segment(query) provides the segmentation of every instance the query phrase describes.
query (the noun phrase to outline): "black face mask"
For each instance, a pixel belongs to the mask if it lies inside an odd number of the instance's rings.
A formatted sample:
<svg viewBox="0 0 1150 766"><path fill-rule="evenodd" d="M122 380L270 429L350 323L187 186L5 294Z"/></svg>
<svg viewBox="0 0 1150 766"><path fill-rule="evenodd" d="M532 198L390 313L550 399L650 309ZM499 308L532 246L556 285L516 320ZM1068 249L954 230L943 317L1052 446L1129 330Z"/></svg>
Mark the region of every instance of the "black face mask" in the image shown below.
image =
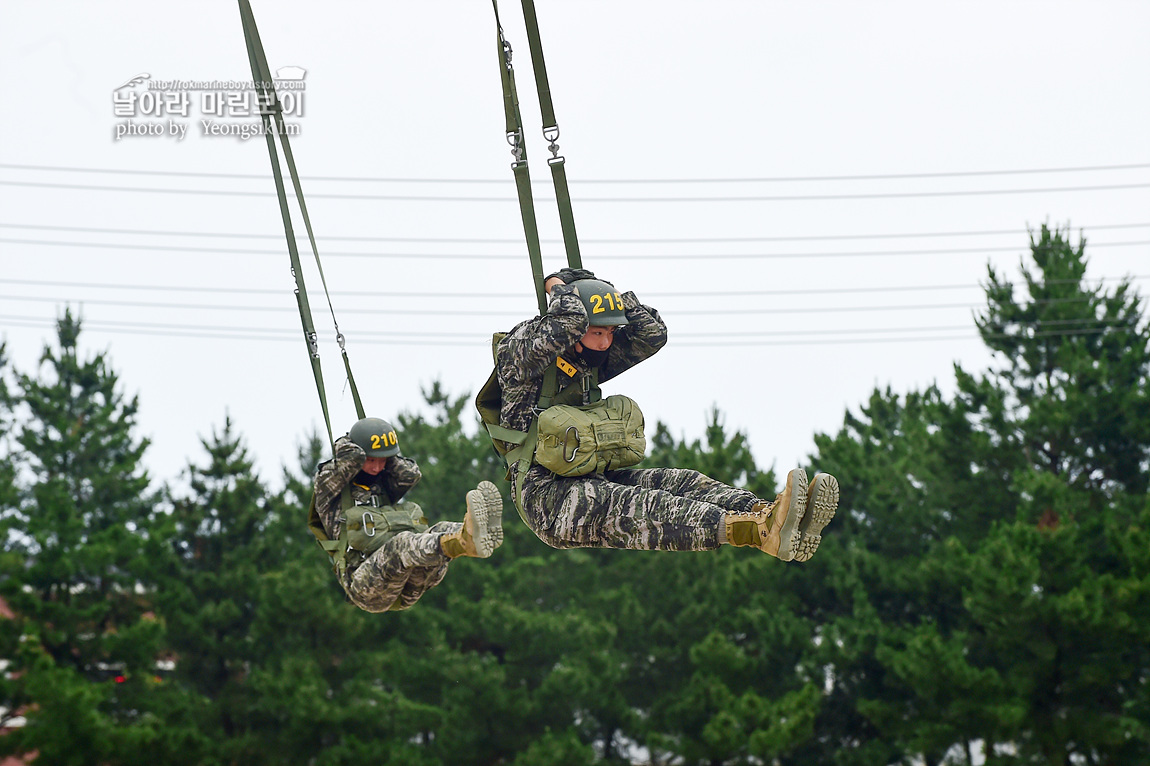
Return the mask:
<svg viewBox="0 0 1150 766"><path fill-rule="evenodd" d="M380 481L382 477L382 471L380 475L373 475L361 470L356 475L352 480L353 483L363 486L370 486Z"/></svg>
<svg viewBox="0 0 1150 766"><path fill-rule="evenodd" d="M576 351L577 354L588 366L593 368L601 366L606 360L610 349L599 351L583 346L582 351Z"/></svg>

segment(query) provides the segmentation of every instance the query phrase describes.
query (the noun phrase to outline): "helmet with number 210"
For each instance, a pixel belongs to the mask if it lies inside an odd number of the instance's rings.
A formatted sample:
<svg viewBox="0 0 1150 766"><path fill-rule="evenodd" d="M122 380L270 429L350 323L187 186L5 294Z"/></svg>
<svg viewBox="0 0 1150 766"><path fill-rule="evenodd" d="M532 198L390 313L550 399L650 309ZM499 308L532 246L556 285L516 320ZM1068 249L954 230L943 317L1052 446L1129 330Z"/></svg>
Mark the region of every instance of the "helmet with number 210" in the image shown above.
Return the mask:
<svg viewBox="0 0 1150 766"><path fill-rule="evenodd" d="M400 451L397 434L393 426L388 422L378 418L364 418L355 423L351 428L348 435L351 440L363 449L369 457L387 457L397 455Z"/></svg>

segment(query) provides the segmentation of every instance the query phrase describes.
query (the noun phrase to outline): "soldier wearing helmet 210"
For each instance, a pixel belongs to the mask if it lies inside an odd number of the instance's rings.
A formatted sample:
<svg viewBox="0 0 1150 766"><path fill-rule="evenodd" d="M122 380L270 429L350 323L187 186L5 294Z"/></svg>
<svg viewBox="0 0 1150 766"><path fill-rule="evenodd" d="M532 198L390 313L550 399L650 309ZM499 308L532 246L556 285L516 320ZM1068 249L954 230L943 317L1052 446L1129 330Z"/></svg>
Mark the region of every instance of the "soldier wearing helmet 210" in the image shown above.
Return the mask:
<svg viewBox="0 0 1150 766"><path fill-rule="evenodd" d="M711 550L723 544L754 547L784 561L806 561L816 552L823 530L837 509L839 490L835 477L819 472L809 484L803 469L790 470L783 491L772 501L762 500L749 491L725 485L697 471L671 468L629 469L644 457L643 415L633 401L620 395L602 398L597 386L656 353L667 341L667 328L657 311L583 269L564 269L548 277L544 285L550 298L547 314L518 324L496 345L494 379L498 384L498 425L492 422L493 399L487 398L487 386L477 402L499 451L505 452L513 497L523 519L541 540L556 548L595 547L652 550Z"/></svg>
<svg viewBox="0 0 1150 766"><path fill-rule="evenodd" d="M402 498L422 478L415 460L401 456L397 434L389 423L378 418L364 418L353 425L348 434L335 441L333 459L320 464L314 479L314 509L322 524L321 544L335 559L337 576L350 601L368 612L407 609L444 578L450 560L460 556L486 558L502 543L502 498L494 484L485 481L465 495L467 509L462 522L443 521L429 527L420 507Z"/></svg>

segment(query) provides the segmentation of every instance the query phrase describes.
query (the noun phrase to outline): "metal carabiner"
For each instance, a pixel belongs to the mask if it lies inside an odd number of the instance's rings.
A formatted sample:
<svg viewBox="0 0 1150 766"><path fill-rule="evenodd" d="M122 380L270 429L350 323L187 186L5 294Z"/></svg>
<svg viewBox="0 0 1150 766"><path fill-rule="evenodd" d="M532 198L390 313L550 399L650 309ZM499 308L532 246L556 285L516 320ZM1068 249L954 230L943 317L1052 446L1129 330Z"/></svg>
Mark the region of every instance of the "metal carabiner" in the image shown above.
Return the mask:
<svg viewBox="0 0 1150 766"><path fill-rule="evenodd" d="M367 537L373 537L375 533L375 523L373 514L370 512L364 512L362 516L363 528ZM370 532L367 531L370 523Z"/></svg>
<svg viewBox="0 0 1150 766"><path fill-rule="evenodd" d="M551 153L552 157L548 160L548 164L559 163L563 162L563 158L559 154L560 145L558 143L558 139L560 134L558 126L543 129L543 135L548 144L548 149Z"/></svg>
<svg viewBox="0 0 1150 766"><path fill-rule="evenodd" d="M506 140L511 147L511 151L516 165L523 161L525 155L522 129L506 133Z"/></svg>
<svg viewBox="0 0 1150 766"><path fill-rule="evenodd" d="M564 458L565 462L572 463L574 461L578 451L578 429L574 426L569 426L564 435L564 440L563 444L564 448ZM572 451L570 459L566 457L566 451L567 449L569 436L571 431L575 431L576 437L576 448Z"/></svg>

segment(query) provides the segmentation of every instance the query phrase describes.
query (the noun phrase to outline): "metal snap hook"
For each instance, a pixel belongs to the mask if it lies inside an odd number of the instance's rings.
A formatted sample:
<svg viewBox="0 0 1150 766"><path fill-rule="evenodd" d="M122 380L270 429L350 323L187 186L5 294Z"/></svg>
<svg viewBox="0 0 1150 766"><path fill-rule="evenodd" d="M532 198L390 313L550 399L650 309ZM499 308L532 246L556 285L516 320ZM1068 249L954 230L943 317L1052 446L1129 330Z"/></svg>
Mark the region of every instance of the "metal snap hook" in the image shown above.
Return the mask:
<svg viewBox="0 0 1150 766"><path fill-rule="evenodd" d="M570 463L574 462L576 456L578 451L578 429L574 426L569 426L564 435L564 440L563 444L564 448L564 461ZM576 436L576 448L572 451L570 459L566 455L569 437L572 431L574 431Z"/></svg>

